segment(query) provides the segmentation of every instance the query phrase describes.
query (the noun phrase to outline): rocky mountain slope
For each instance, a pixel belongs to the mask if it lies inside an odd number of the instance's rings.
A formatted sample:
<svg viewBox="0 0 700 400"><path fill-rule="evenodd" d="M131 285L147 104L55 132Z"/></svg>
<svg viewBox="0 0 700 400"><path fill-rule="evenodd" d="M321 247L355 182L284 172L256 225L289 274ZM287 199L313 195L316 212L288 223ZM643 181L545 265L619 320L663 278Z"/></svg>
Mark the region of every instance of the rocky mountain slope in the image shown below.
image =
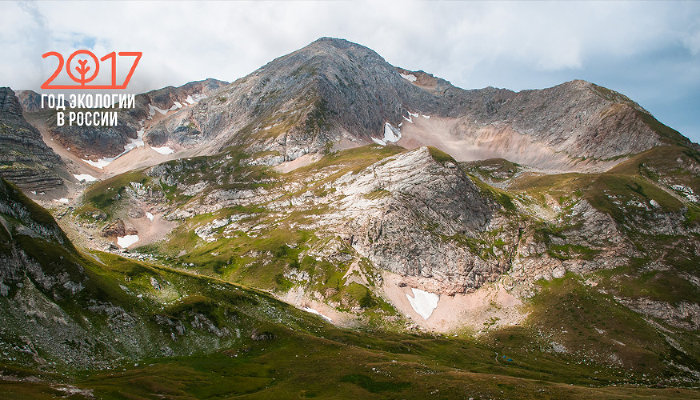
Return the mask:
<svg viewBox="0 0 700 400"><path fill-rule="evenodd" d="M287 311L284 305L265 296L220 282L204 280L170 269L164 269L98 252L82 253L76 249L49 213L23 195L18 188L4 180L0 180L0 310L3 322L0 332L1 369L8 364L29 365L48 371L98 370L111 368L148 357L167 357L211 352L221 348L234 348L255 341L270 340L272 334L264 332L275 316L282 316L287 330L308 323L302 314Z"/></svg>
<svg viewBox="0 0 700 400"><path fill-rule="evenodd" d="M0 282L0 311L4 322L0 330L0 384L7 399L69 396L74 398L163 397L251 396L257 398L310 394L343 398L385 398L387 394L419 399L435 393L436 379L440 393L451 399L465 393L479 397L504 398L504 388L522 398L616 398L620 396L652 396L672 399L693 397L692 388L652 389L647 385L659 384L658 376L667 376L663 383L676 385L693 378L685 369L689 360L676 353L641 320L569 278L547 286L533 300L534 327L541 335L532 337L529 328L493 332L475 342L467 336L439 337L376 330L369 333L335 328L312 313L292 309L265 294L181 269L128 259L101 252L78 253L50 215L11 185L0 179ZM599 355L581 360L586 352L569 353L564 332L553 337L546 327L566 323L569 329L582 329L556 308L563 306L599 312L594 328L610 331L596 348ZM670 338L675 333L664 330L674 346L687 346ZM584 338L599 334L592 328L585 328ZM362 307L374 308L372 297ZM618 319L625 324L604 325ZM353 362L337 364L338 357ZM603 318L611 313L616 319Z"/></svg>
<svg viewBox="0 0 700 400"><path fill-rule="evenodd" d="M142 143L184 157L215 154L229 146L244 147L249 154L260 154L259 164L276 165L310 154L320 155L331 149L343 149L374 143L396 143L407 148L434 146L450 154L458 161L493 158L503 158L545 171L604 171L625 158L661 144L691 145L682 135L662 124L637 104L623 95L584 81L573 81L548 89L517 92L492 88L464 90L422 71L410 71L390 65L371 49L339 39L322 38L295 52L272 61L251 74L230 84L212 79L188 84L178 88L170 87L138 95L136 109L120 111L118 127L56 127L53 113L47 112L32 120L43 121L54 140L75 156L102 166ZM35 109L36 95L26 91L23 95L28 110Z"/></svg>
<svg viewBox="0 0 700 400"><path fill-rule="evenodd" d="M187 111L166 118L146 133L147 140L160 144L170 141L192 147L214 141L214 152L232 144L245 146L251 152L275 152L278 158L270 158L269 164L295 159L303 154L323 152L328 146L339 149L372 143L372 139L382 142L399 142L409 147L432 145L446 151L461 161L500 156L535 167L550 169L582 169L595 167L597 163L641 152L661 143L690 143L679 134L661 124L637 104L619 93L582 81L572 81L550 89L515 92L502 89L463 90L421 71L415 72L394 67L370 49L343 40L323 38L297 51L274 60L253 73L220 90L216 95Z"/></svg>
<svg viewBox="0 0 700 400"><path fill-rule="evenodd" d="M54 153L45 143L37 130L25 120L19 100L13 91L9 88L0 88L0 146L2 150L0 154L0 176L13 182L28 191L46 191L59 188L63 185L61 170L65 168L59 156Z"/></svg>
<svg viewBox="0 0 700 400"><path fill-rule="evenodd" d="M250 383L250 392L262 397L288 390L308 395L292 381L325 365L333 385L345 387L351 396L425 398L432 389L422 376L438 376L441 392L477 379L476 398L611 396L623 395L619 391L541 392L547 381L597 386L615 384L695 386L700 378L700 354L697 347L700 322L700 155L696 145L656 119L627 97L587 82L573 81L548 89L517 92L500 89L463 90L424 72L396 68L365 47L338 39L321 39L228 85L212 81L140 95L125 134L55 131L53 138L90 160L113 155L129 142L143 138L146 148L171 150L168 157L132 164L126 173L103 175L66 202L48 203L59 224L10 184L0 186L4 259L13 267L2 270L2 313L10 323L0 335L12 372L27 366L63 373L82 363L108 372L80 384L103 391L123 391L133 373L154 384L166 369L198 378L204 354L216 359L222 374ZM219 396L239 395L235 388L201 385L177 388L165 394L184 397L204 386ZM326 364L340 354L356 361L346 368ZM515 379L512 390L481 378ZM159 387L135 393L135 397L164 394ZM328 394L328 385L312 384L314 395ZM256 371L242 378L232 365ZM145 359L159 360L144 368L132 365ZM50 116L33 114L31 121L50 120ZM647 389L634 388L632 398ZM113 368L128 364L123 374Z"/></svg>
<svg viewBox="0 0 700 400"><path fill-rule="evenodd" d="M96 161L103 158L112 158L123 153L130 143L142 141L144 130L149 129L150 125L166 114L175 113L179 110L190 107L227 83L213 79L208 79L203 81L191 82L179 87L172 86L136 95L136 107L132 109L117 109L118 113L119 125L114 127L72 126L65 125L61 127L56 127L55 113L39 110L36 106L36 94L30 91L26 91L25 112L38 112L43 114L53 138L81 158Z"/></svg>

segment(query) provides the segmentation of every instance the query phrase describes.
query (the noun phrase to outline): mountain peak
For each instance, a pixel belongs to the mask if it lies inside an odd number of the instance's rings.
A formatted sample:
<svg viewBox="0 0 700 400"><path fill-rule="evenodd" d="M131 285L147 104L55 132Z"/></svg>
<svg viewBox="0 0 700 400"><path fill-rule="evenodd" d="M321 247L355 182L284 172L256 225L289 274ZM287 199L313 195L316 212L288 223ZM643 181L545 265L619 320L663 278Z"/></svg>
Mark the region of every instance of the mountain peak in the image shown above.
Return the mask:
<svg viewBox="0 0 700 400"><path fill-rule="evenodd" d="M348 61L365 63L370 62L376 62L388 65L384 59L377 53L369 48L353 42L343 39L326 37L322 37L302 48L288 55L279 58L274 61L287 59L299 62L308 62L320 67L324 67Z"/></svg>
<svg viewBox="0 0 700 400"><path fill-rule="evenodd" d="M147 133L148 141L158 137L157 144L171 140L187 147L214 140L212 152L233 144L247 148L252 152L279 152L278 160L293 160L307 153L317 153L331 146L342 148L377 142L384 143L387 136L408 149L420 145L435 145L461 161L486 157L500 157L540 168L562 170L606 167L602 165L581 166L580 159L609 160L647 150L662 143L664 135L676 141L678 135L656 121L638 105L624 95L578 78L547 89L516 92L505 89L464 90L422 71L413 71L393 66L371 49L344 39L321 37L300 49L275 59L251 74L218 91L216 97L197 106L196 111L168 119ZM528 152L522 150L536 142Z"/></svg>
<svg viewBox="0 0 700 400"><path fill-rule="evenodd" d="M326 37L322 37L309 44L312 45L329 45L334 47L344 49L342 48L347 48L353 46L361 46L357 44L341 38Z"/></svg>

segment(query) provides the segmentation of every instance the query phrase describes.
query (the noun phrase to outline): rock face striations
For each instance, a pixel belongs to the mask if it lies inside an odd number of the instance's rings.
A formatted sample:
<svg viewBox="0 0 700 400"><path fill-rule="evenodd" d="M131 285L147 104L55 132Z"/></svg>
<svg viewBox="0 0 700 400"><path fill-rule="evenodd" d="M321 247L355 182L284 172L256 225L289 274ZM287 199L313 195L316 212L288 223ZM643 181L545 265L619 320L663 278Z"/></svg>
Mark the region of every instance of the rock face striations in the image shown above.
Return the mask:
<svg viewBox="0 0 700 400"><path fill-rule="evenodd" d="M0 88L0 149L0 176L16 184L23 189L29 191L44 191L53 189L61 186L63 182L57 173L57 169L63 168L63 164L58 155L53 152L43 141L40 133L24 119L21 106L14 92L9 88Z"/></svg>

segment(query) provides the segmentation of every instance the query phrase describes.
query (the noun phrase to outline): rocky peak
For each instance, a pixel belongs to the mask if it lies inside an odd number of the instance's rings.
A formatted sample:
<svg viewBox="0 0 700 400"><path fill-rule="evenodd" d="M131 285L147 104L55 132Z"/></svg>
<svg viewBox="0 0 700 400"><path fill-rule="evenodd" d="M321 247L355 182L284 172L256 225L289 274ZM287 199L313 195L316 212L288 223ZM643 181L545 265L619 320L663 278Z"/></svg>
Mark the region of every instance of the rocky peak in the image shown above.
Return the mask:
<svg viewBox="0 0 700 400"><path fill-rule="evenodd" d="M188 113L164 120L147 135L159 143L171 140L187 146L195 146L206 143L213 147L213 152L233 144L247 149L250 153L272 151L279 153L281 160L292 160L306 153L322 152L329 147L344 148L372 143L372 139L382 139L389 123L396 136L400 136L399 125L413 122L411 115L427 115L449 120L440 122L426 121L421 138L404 141L408 146L432 145L449 152L440 142L465 141L461 148L488 146L488 157L510 157L517 149L499 153L500 143L528 142L534 149L529 154L540 152L545 155L515 161L541 168L557 168L576 169L581 160L595 163L641 152L668 141L680 144L682 136L654 119L648 112L624 95L582 80L574 80L551 88L518 92L495 88L464 90L423 71L412 71L392 66L371 49L342 39L321 38L304 47L270 62L251 74L219 90L216 97L200 103ZM538 162L556 157L556 162ZM467 159L451 153L461 161Z"/></svg>
<svg viewBox="0 0 700 400"><path fill-rule="evenodd" d="M371 49L342 39L321 38L298 50L273 60L249 75L229 84L211 79L153 91L137 96L137 109L127 111L119 120L125 122L117 129L103 128L55 130L59 141L87 158L118 155L130 139L136 139L138 130L145 128L144 141L156 147L170 143L193 154L215 154L232 145L250 154L273 153L278 162L290 161L306 154L400 140L397 144L409 148L434 145L461 161L489 158L503 158L540 169L562 171L604 170L613 166L615 161L665 143L689 145L689 141L657 120L641 107L624 95L582 80L574 80L547 89L515 91L490 87L466 91L423 71L412 71L391 65ZM419 124L413 125L416 116L426 116Z"/></svg>

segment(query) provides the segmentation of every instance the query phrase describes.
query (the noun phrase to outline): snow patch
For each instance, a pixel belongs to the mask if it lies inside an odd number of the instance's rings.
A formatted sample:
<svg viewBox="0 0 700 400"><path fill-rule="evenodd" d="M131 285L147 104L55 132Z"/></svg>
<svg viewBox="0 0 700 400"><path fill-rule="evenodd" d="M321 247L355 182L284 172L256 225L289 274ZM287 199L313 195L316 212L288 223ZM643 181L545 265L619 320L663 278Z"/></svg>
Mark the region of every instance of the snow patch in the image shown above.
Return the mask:
<svg viewBox="0 0 700 400"><path fill-rule="evenodd" d="M332 319L322 314L318 311L314 309L309 307L305 307L303 310L313 314L315 314L323 318L329 322L332 322Z"/></svg>
<svg viewBox="0 0 700 400"><path fill-rule="evenodd" d="M430 116L429 115L425 115L421 114L421 115L423 118L430 119Z"/></svg>
<svg viewBox="0 0 700 400"><path fill-rule="evenodd" d="M139 147L143 147L144 145L143 137L145 129L143 128L138 131L137 132L137 138L135 139L130 139L129 143L126 144L124 148L124 152L119 155L118 157L134 149Z"/></svg>
<svg viewBox="0 0 700 400"><path fill-rule="evenodd" d="M373 141L377 144L382 145L380 146L385 146L386 144L387 143L383 141L383 140L375 138L372 138Z"/></svg>
<svg viewBox="0 0 700 400"><path fill-rule="evenodd" d="M439 295L421 290L420 289L412 288L413 298L408 293L406 295L413 309L421 316L426 320L430 317L435 308L437 307L440 297Z"/></svg>
<svg viewBox="0 0 700 400"><path fill-rule="evenodd" d="M160 113L161 115L165 115L168 111L169 110L164 110L152 105L153 104L149 104L149 119L150 119L155 115L156 111Z"/></svg>
<svg viewBox="0 0 700 400"><path fill-rule="evenodd" d="M97 168L102 169L108 165L115 160L116 160L117 157L113 157L111 158L103 158L96 161L87 160L83 159L83 161L92 166Z"/></svg>
<svg viewBox="0 0 700 400"><path fill-rule="evenodd" d="M415 75L411 74L404 74L400 73L401 77L411 82L415 82L417 79L417 77Z"/></svg>
<svg viewBox="0 0 700 400"><path fill-rule="evenodd" d="M188 95L185 101L191 105L192 105L206 98L207 98L207 96L203 94L194 94L194 98L192 95Z"/></svg>
<svg viewBox="0 0 700 400"><path fill-rule="evenodd" d="M417 113L411 113L409 110L408 112L409 116L412 117L418 118L419 114Z"/></svg>
<svg viewBox="0 0 700 400"><path fill-rule="evenodd" d="M65 198L59 198L61 199L56 199L55 201L62 204L67 204L69 203L69 199Z"/></svg>
<svg viewBox="0 0 700 400"><path fill-rule="evenodd" d="M160 154L161 154L165 155L174 153L174 150L171 148L167 146L162 146L164 147L151 147L152 149Z"/></svg>
<svg viewBox="0 0 700 400"><path fill-rule="evenodd" d="M404 117L406 116L402 117L405 118L403 119L410 123L413 123L412 119L409 115L409 117ZM401 126L400 124L399 126Z"/></svg>
<svg viewBox="0 0 700 400"><path fill-rule="evenodd" d="M139 236L137 235L125 235L127 236L119 237L117 239L117 243L120 247L125 248L126 248L134 244L139 241Z"/></svg>
<svg viewBox="0 0 700 400"><path fill-rule="evenodd" d="M386 122L385 124L384 137L383 141L388 143L393 142L397 142L401 137L401 133L399 129L392 126L390 123Z"/></svg>
<svg viewBox="0 0 700 400"><path fill-rule="evenodd" d="M120 157L134 149L145 145L143 139L145 129L143 128L137 131L137 138L133 139L129 139L129 141L124 147L124 151L118 155L114 157L108 158L103 158L96 161L87 160L83 159L83 161L92 166L97 168L102 169Z"/></svg>
<svg viewBox="0 0 700 400"><path fill-rule="evenodd" d="M98 178L91 176L93 175L87 174L73 174L76 179L81 182L93 182L98 180Z"/></svg>
<svg viewBox="0 0 700 400"><path fill-rule="evenodd" d="M151 221L155 220L154 219L154 217L152 213L148 212L145 213L147 218Z"/></svg>

